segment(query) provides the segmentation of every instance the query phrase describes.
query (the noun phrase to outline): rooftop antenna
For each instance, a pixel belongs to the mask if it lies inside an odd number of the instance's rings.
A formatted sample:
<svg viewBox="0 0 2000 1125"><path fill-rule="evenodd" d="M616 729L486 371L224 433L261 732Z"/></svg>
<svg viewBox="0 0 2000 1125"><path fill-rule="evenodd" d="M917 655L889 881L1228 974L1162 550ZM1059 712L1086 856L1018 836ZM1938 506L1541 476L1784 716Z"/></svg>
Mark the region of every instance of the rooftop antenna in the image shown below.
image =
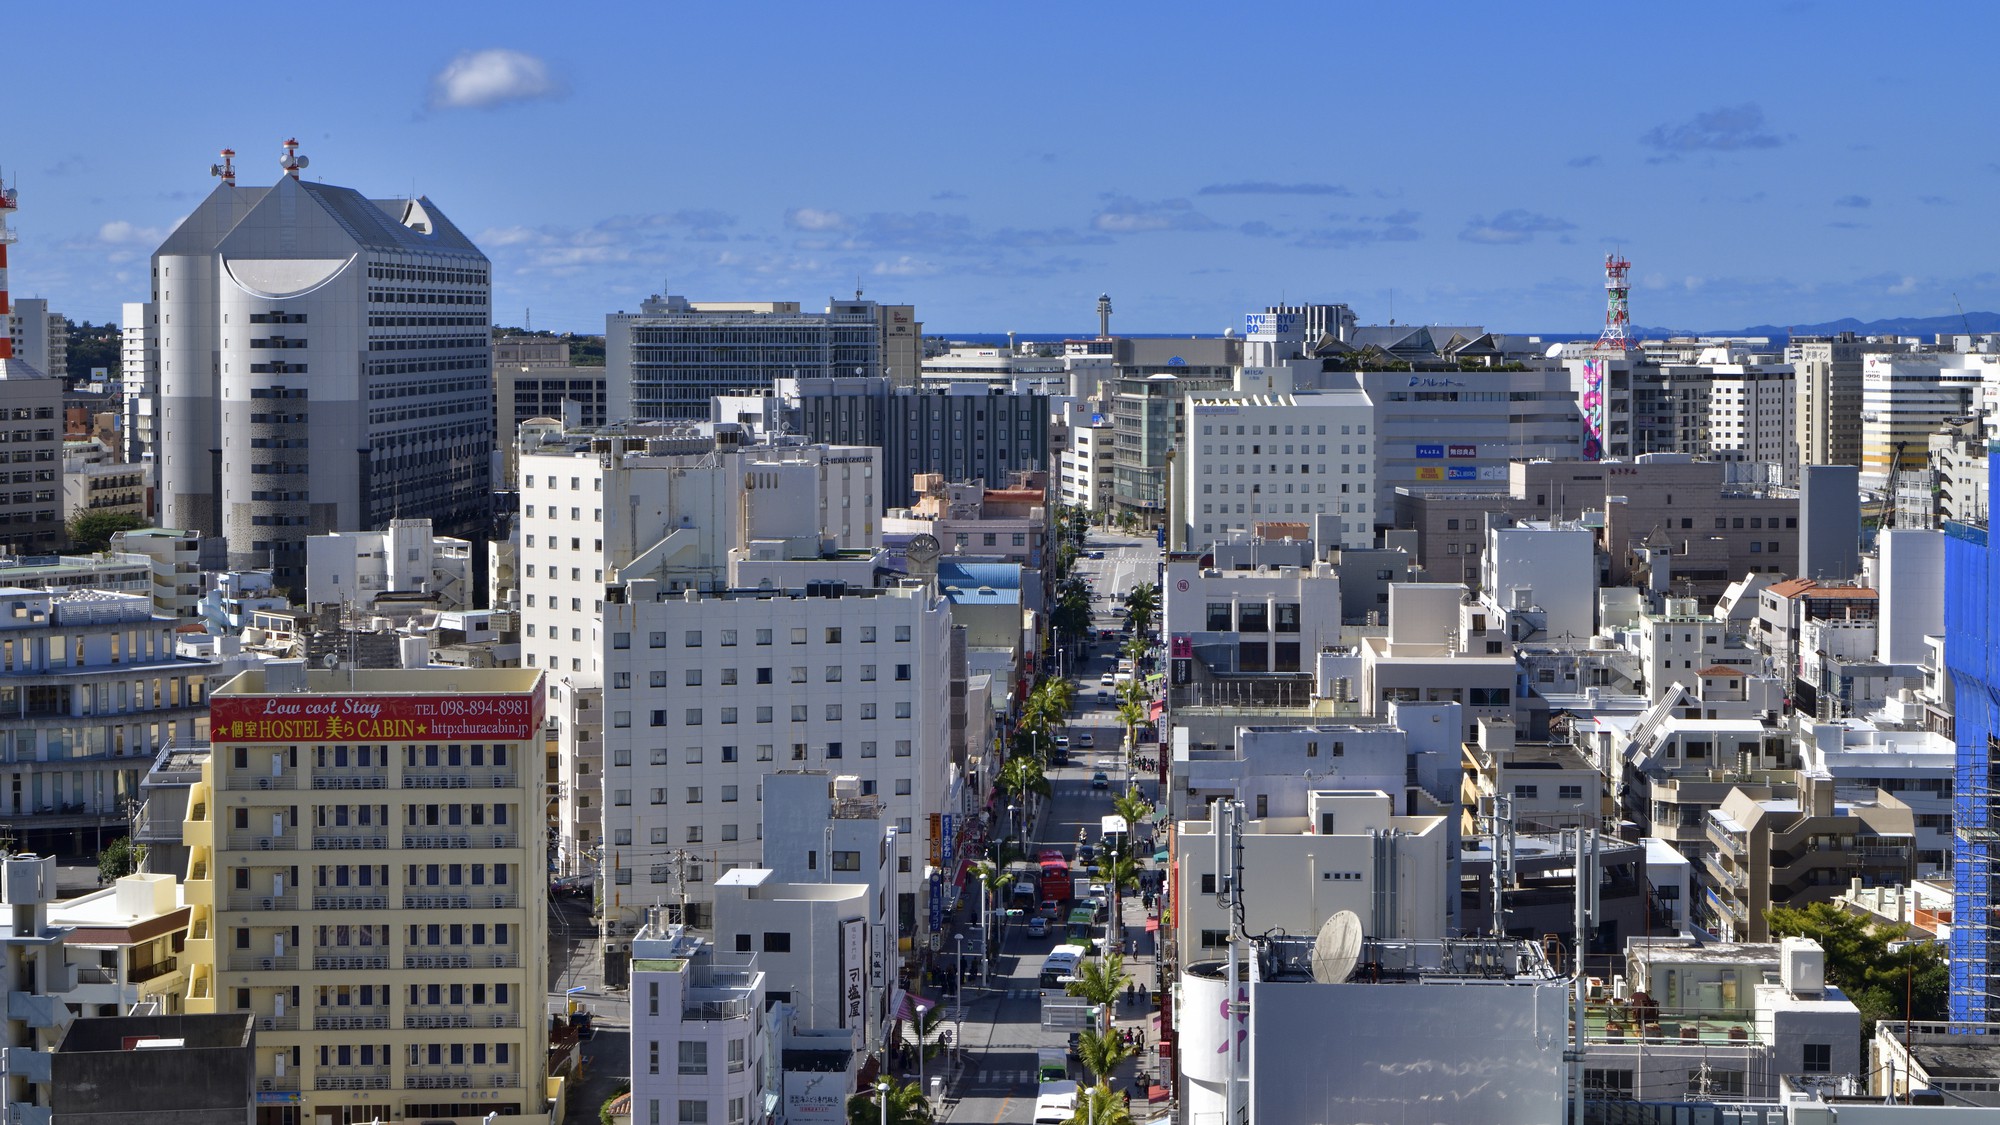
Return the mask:
<svg viewBox="0 0 2000 1125"><path fill-rule="evenodd" d="M295 180L299 179L299 173L309 165L309 158L298 154L299 142L296 138L288 138L282 145L284 153L279 162L286 175Z"/></svg>
<svg viewBox="0 0 2000 1125"><path fill-rule="evenodd" d="M214 177L218 178L227 186L235 186L235 171L233 164L234 150L226 147L219 151L221 162L211 166L210 174Z"/></svg>
<svg viewBox="0 0 2000 1125"><path fill-rule="evenodd" d="M5 181L0 181L0 322L5 322L9 317L11 309L9 295L7 268L7 248L17 237L8 225L8 220L17 207L17 190L3 186ZM0 361L11 359L13 355L11 333L0 327Z"/></svg>
<svg viewBox="0 0 2000 1125"><path fill-rule="evenodd" d="M1607 255L1604 264L1606 299L1605 324L1594 350L1601 354L1623 354L1631 349L1629 307L1629 272L1631 263L1616 252Z"/></svg>

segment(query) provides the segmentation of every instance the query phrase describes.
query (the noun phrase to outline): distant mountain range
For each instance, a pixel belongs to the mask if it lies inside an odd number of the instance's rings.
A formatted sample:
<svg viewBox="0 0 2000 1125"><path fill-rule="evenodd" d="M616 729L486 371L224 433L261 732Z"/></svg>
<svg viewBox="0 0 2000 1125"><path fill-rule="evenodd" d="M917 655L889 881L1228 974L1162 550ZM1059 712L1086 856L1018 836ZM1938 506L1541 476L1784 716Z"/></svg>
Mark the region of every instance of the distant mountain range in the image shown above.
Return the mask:
<svg viewBox="0 0 2000 1125"><path fill-rule="evenodd" d="M1827 335L1849 331L1861 336L1890 335L1929 337L1939 334L2000 333L2000 313L1975 311L1963 315L1887 318L1864 322L1851 317L1817 324L1780 325L1764 324L1742 328L1697 330L1684 328L1636 327L1629 330L1635 339L1660 339L1679 336L1760 336L1782 341L1793 335ZM932 333L965 344L980 346L1005 346L1009 333L937 333ZM1017 342L1058 342L1095 335L1085 329L1069 333L1014 333ZM1529 332L1549 342L1596 339L1598 332L1544 332ZM1182 337L1191 334L1175 333L1121 333L1136 338Z"/></svg>
<svg viewBox="0 0 2000 1125"><path fill-rule="evenodd" d="M1850 331L1858 335L1905 335L1929 337L1938 334L1963 334L1969 330L1974 334L2000 332L2000 312L1969 312L1962 316L1954 314L1940 316L1887 318L1864 322L1851 317L1817 324L1782 325L1762 324L1739 329L1696 331L1655 327L1634 328L1632 334L1641 339L1693 335L1722 336L1765 336L1783 339L1793 335L1826 335Z"/></svg>

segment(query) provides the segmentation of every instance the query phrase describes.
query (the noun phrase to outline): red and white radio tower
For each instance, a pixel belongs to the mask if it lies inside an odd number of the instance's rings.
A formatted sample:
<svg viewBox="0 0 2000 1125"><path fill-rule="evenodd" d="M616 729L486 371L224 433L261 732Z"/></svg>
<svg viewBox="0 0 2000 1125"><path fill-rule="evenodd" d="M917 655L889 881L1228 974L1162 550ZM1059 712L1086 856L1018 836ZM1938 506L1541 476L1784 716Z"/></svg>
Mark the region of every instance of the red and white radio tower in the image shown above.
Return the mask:
<svg viewBox="0 0 2000 1125"><path fill-rule="evenodd" d="M8 226L8 219L17 207L17 192L0 184L0 361L13 359L11 336L11 304L9 294L7 253L9 245L15 241L16 235Z"/></svg>
<svg viewBox="0 0 2000 1125"><path fill-rule="evenodd" d="M1631 348L1629 308L1629 261L1616 253L1607 255L1605 262L1605 284L1607 295L1605 322L1596 350L1600 352L1623 354Z"/></svg>

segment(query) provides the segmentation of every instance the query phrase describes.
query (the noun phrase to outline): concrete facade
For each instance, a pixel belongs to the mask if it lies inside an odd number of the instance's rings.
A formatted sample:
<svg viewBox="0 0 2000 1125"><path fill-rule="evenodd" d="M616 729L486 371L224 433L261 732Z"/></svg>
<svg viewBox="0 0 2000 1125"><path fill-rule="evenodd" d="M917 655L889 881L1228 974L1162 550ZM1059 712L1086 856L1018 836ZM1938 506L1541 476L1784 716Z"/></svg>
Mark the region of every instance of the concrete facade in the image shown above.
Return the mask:
<svg viewBox="0 0 2000 1125"><path fill-rule="evenodd" d="M484 520L491 506L489 455L493 445L490 355L490 269L485 255L427 199L370 200L350 189L285 176L269 189L219 184L152 256L152 295L161 319L161 510L165 524L228 538L231 567L270 566L280 586L293 589L303 582L307 535L380 526L393 517L429 516L445 527Z"/></svg>

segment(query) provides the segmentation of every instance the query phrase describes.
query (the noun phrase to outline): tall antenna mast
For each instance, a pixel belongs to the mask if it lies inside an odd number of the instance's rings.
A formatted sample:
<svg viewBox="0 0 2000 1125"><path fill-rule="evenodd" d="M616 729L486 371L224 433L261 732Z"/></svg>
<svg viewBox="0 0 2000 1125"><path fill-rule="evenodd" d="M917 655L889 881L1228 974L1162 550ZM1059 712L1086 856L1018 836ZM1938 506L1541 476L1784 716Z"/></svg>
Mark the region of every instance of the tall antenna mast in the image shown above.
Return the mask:
<svg viewBox="0 0 2000 1125"><path fill-rule="evenodd" d="M1623 354L1631 348L1629 309L1629 275L1630 262L1617 253L1607 255L1604 268L1605 272L1606 304L1605 323L1595 350L1600 353Z"/></svg>
<svg viewBox="0 0 2000 1125"><path fill-rule="evenodd" d="M8 226L8 220L17 207L17 190L3 186L5 181L0 181L0 362L14 357L9 326L11 322L11 309L9 292L7 252L9 247L16 239L16 233Z"/></svg>
<svg viewBox="0 0 2000 1125"><path fill-rule="evenodd" d="M219 153L222 159L220 163L211 165L210 175L219 179L227 186L235 186L235 170L233 166L234 150L229 148L222 148Z"/></svg>

